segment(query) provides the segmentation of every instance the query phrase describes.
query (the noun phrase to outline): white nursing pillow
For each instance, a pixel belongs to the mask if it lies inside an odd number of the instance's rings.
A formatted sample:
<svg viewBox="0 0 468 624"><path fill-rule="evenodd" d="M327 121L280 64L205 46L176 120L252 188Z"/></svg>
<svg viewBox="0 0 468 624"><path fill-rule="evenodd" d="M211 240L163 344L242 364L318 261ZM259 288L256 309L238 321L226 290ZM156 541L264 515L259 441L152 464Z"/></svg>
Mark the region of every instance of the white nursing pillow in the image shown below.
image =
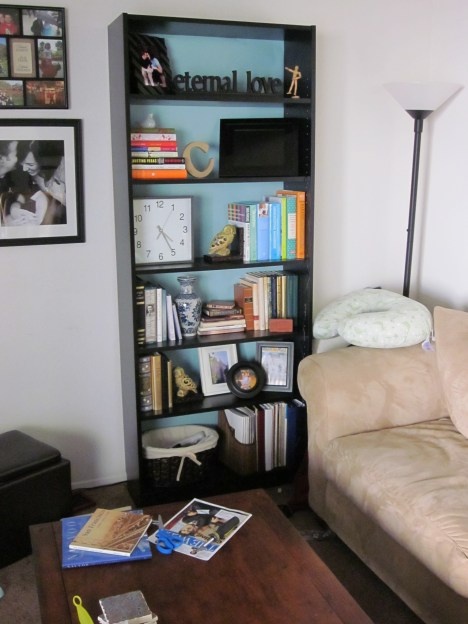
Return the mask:
<svg viewBox="0 0 468 624"><path fill-rule="evenodd" d="M432 316L428 309L420 303L396 293L382 289L365 288L360 290L354 291L330 303L317 315L313 328L313 334L315 339L326 339L340 336L350 344L364 347L385 348L404 347L420 343L429 338L432 330Z"/></svg>

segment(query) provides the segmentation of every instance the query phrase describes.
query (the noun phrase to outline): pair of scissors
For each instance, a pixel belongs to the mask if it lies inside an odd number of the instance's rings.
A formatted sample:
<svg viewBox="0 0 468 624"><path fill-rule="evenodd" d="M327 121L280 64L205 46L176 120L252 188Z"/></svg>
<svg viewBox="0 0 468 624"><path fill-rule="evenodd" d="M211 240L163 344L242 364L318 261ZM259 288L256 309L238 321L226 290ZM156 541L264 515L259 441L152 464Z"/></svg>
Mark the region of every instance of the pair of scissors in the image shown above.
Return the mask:
<svg viewBox="0 0 468 624"><path fill-rule="evenodd" d="M167 555L172 553L174 549L183 544L183 538L179 534L170 531L164 528L164 524L161 516L159 513L157 524L158 528L157 535L157 542L156 547L159 552Z"/></svg>

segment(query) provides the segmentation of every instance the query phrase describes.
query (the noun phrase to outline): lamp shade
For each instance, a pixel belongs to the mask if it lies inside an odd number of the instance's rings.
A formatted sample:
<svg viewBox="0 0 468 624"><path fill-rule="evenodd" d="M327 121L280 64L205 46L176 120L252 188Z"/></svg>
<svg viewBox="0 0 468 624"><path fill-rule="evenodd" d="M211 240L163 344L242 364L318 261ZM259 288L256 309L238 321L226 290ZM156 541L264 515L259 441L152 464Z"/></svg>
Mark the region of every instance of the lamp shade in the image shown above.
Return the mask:
<svg viewBox="0 0 468 624"><path fill-rule="evenodd" d="M383 85L386 89L406 111L425 111L432 112L439 108L442 104L463 87L461 85L453 83L437 82L422 83L420 82L392 82Z"/></svg>

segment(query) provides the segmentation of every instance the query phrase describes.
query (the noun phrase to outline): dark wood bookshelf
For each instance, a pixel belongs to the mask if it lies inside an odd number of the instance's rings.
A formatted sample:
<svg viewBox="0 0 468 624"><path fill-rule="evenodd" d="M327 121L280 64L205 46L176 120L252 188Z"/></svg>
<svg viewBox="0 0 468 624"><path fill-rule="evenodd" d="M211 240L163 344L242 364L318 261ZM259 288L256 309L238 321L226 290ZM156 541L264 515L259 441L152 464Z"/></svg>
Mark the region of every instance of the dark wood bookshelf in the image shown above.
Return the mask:
<svg viewBox="0 0 468 624"><path fill-rule="evenodd" d="M160 413L139 411L138 361L141 356L161 351L171 358L188 356L184 351L209 346L254 343L258 341L294 341L294 372L301 358L311 352L314 214L315 72L315 30L314 26L198 19L178 17L137 15L123 13L111 24L108 31L109 53L113 66L110 78L110 88L119 318L122 396L126 461L134 499L141 505L220 493L253 487L268 487L292 481L295 466L242 478L218 463L209 478L191 486L157 487L145 479L145 459L141 441L142 433L160 420L184 417L196 425L198 417L232 407L248 406L264 402L285 401L298 397L295 375L293 393L263 392L250 400L241 399L231 394L208 396L192 401L175 402L173 407ZM230 192L241 184L254 184L261 196L262 186L277 183L284 189L306 191L306 259L295 260L208 263L201 257L207 250L195 248L197 258L191 263L135 265L133 242L133 198L148 195L182 195L190 185L201 198L208 197L212 190L221 191L226 203L230 201ZM145 114L149 105L157 120L159 111L175 110L179 119L185 115L188 126L208 112L212 117L221 119L230 106L237 117L299 117L305 121L301 171L310 175L246 177L219 177L216 170L206 178L132 180L129 143L132 120ZM251 331L191 338L138 346L135 295L136 278L145 280L178 273L197 273L202 276L211 270L214 278L242 268L246 271L267 270L272 267L297 274L299 279L298 312L292 332ZM137 93L132 90L131 64L129 57L129 41L132 34L159 37L169 41L198 38L197 47L200 59L206 58L203 51L212 37L222 39L226 63L223 72L230 73L237 69L237 58L233 47L240 44L251 51L251 63L238 72L252 71L252 77L260 75L265 63L258 62L258 47L265 42L280 51L271 75L280 72L284 86L282 93L228 92L181 91L173 93ZM284 68L299 65L302 75L298 99L286 95L288 74ZM204 214L204 228L214 219Z"/></svg>

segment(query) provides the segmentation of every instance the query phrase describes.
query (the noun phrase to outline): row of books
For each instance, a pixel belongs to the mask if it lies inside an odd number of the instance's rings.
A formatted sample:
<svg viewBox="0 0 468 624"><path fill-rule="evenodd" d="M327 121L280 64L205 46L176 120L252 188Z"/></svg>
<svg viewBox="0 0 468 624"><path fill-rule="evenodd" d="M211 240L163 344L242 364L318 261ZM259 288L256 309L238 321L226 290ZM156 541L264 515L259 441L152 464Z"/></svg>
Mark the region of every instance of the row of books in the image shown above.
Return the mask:
<svg viewBox="0 0 468 624"><path fill-rule="evenodd" d="M240 278L234 287L234 296L236 304L243 308L246 321L246 330L268 330L271 319L285 318L296 319L298 311L298 298L299 278L297 274L281 271L250 271Z"/></svg>
<svg viewBox="0 0 468 624"><path fill-rule="evenodd" d="M131 155L132 178L145 180L152 179L183 179L188 177L185 162L185 158L180 156L178 151L176 130L172 128L147 128L140 129L136 128L132 130L130 135Z"/></svg>
<svg viewBox="0 0 468 624"><path fill-rule="evenodd" d="M177 310L171 294L166 291L163 287L138 279L136 285L136 295L135 299L137 311L137 341L140 346L162 342L167 340L174 341L183 339Z"/></svg>
<svg viewBox="0 0 468 624"><path fill-rule="evenodd" d="M260 404L254 406L223 410L219 414L219 423L222 433L221 461L240 474L247 474L255 472L267 472L276 468L287 467L294 468L301 461L307 437L306 430L306 410L305 405L300 399Z"/></svg>
<svg viewBox="0 0 468 624"><path fill-rule="evenodd" d="M304 191L298 191L279 189L275 195L266 197L261 200L234 202L228 203L228 223L242 229L243 233L242 254L244 262L276 260L305 259L306 237L306 197Z"/></svg>
<svg viewBox="0 0 468 624"><path fill-rule="evenodd" d="M173 373L173 363L164 353L156 352L152 354L139 357L138 364L139 386L139 407L142 412L147 412L151 411L159 414L168 409L173 407L174 386Z"/></svg>

